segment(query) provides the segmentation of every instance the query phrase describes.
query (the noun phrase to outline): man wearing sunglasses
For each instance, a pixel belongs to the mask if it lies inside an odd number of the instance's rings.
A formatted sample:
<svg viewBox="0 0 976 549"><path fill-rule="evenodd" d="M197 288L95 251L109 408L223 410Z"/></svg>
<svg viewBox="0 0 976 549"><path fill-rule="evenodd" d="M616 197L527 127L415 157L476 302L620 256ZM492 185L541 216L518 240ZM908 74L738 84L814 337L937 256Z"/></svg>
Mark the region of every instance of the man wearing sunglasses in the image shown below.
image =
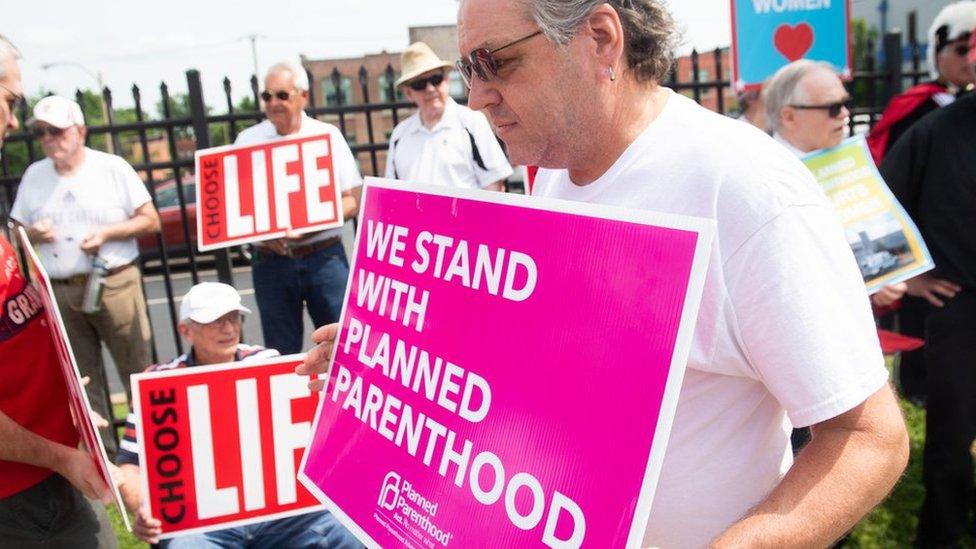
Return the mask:
<svg viewBox="0 0 976 549"><path fill-rule="evenodd" d="M887 152L892 148L902 134L923 117L939 108L950 104L976 81L976 76L966 59L969 49L968 41L971 29L976 25L976 1L967 0L947 5L936 16L928 32L927 60L932 80L915 86L892 98L877 124L873 126L868 136L868 142L876 163L880 165Z"/></svg>
<svg viewBox="0 0 976 549"><path fill-rule="evenodd" d="M94 462L86 451L79 449L79 439L68 404L69 395L61 372L56 349L35 290L20 270L15 250L0 231L0 380L0 482L0 545L14 547L116 547L117 543L103 505L88 500L110 500L111 492L102 480ZM18 65L19 51L0 35L0 146L7 131L19 128L14 106L23 99Z"/></svg>
<svg viewBox="0 0 976 549"><path fill-rule="evenodd" d="M349 272L347 260L341 239L343 227L263 242L256 246L252 274L265 344L285 354L300 353L303 343L303 311L306 305L315 327L338 320ZM266 74L261 99L267 119L241 132L235 141L236 145L250 145L275 140L327 134L331 137L334 177L342 193L342 206L345 219L354 218L358 210L362 182L356 160L338 127L307 116L304 110L308 103L309 90L307 73L300 67L287 62L281 62L272 66Z"/></svg>
<svg viewBox="0 0 976 549"><path fill-rule="evenodd" d="M829 546L884 497L900 476L909 456L906 430L884 366L863 282L839 221L806 167L762 131L712 112L662 86L671 69L677 33L662 0L521 0L461 0L458 24L461 75L470 86L469 107L485 112L515 163L540 166L533 195L709 218L717 227L689 359L643 545L669 547ZM813 439L793 461L789 445L791 426L812 426ZM833 129L847 110L841 106L833 120L828 109L809 109ZM322 368L320 352L310 353L308 369ZM585 387L574 398L585 399Z"/></svg>
<svg viewBox="0 0 976 549"><path fill-rule="evenodd" d="M151 335L139 269L135 265L138 254L137 237L159 231L159 218L144 183L123 158L85 147L86 126L78 103L59 96L48 96L37 103L28 124L47 157L29 166L22 177L10 216L24 226L52 280L52 285L81 373L93 381L86 387L94 409L104 417L111 417L110 405L103 390L105 378L102 348L103 342L111 353L130 399L129 376L143 370L150 359L149 351ZM82 312L87 279L94 269L95 257L105 262L104 289L95 311ZM105 428L103 436L109 455L115 455L115 437Z"/></svg>
<svg viewBox="0 0 976 549"><path fill-rule="evenodd" d="M448 73L454 64L443 61L424 42L415 42L401 56L403 74L395 83L417 107L418 111L398 125L391 134L386 164L386 177L445 186L502 191L504 179L512 174L512 170L484 115L456 103L449 95Z"/></svg>
<svg viewBox="0 0 976 549"><path fill-rule="evenodd" d="M780 68L765 86L763 93L768 124L774 138L798 157L817 150L836 146L846 137L851 99L840 79L828 63L800 60Z"/></svg>
<svg viewBox="0 0 976 549"><path fill-rule="evenodd" d="M976 230L972 227L976 214L976 94L968 94L953 103L930 114L909 129L887 154L879 169L892 191L918 226L935 262L935 269L908 281L909 293L929 303L921 318L926 341L923 351L927 374L925 379L927 395L923 475L925 497L920 511L916 547L961 547L967 531L976 532L976 521L970 518L975 503L974 468L971 450L976 434ZM970 63L976 70L976 35L971 35Z"/></svg>

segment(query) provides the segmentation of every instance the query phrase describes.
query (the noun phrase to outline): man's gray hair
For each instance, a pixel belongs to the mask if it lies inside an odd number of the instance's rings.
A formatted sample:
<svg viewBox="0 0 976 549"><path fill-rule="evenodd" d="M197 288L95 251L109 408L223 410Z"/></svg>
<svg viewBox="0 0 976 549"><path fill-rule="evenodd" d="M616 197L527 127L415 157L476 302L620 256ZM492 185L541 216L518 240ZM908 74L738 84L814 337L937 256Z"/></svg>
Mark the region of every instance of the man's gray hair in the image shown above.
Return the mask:
<svg viewBox="0 0 976 549"><path fill-rule="evenodd" d="M660 83L666 80L674 62L674 51L678 44L679 36L674 20L660 0L523 0L530 15L544 35L553 43L560 46L566 45L574 36L594 8L605 3L614 8L620 17L623 29L627 62L639 82L650 81Z"/></svg>
<svg viewBox="0 0 976 549"><path fill-rule="evenodd" d="M0 79L4 79L6 76L6 66L11 59L15 62L22 58L19 50L4 36L0 35Z"/></svg>
<svg viewBox="0 0 976 549"><path fill-rule="evenodd" d="M798 85L801 79L808 74L816 70L827 70L833 73L834 69L830 63L800 59L780 68L767 82L763 91L763 95L768 127L771 132L778 132L782 126L781 110L786 106L804 103L808 100L804 91Z"/></svg>
<svg viewBox="0 0 976 549"><path fill-rule="evenodd" d="M304 68L287 61L281 61L271 66L266 73L266 78L271 75L286 72L291 75L292 82L296 89L303 91L309 91L309 82L307 73Z"/></svg>

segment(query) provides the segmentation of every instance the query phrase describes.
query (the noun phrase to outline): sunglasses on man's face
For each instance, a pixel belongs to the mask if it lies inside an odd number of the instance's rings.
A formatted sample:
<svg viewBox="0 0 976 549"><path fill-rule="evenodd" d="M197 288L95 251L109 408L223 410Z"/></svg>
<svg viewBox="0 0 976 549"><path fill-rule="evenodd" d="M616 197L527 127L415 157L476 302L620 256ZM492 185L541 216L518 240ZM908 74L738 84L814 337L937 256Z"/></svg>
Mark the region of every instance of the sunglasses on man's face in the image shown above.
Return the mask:
<svg viewBox="0 0 976 549"><path fill-rule="evenodd" d="M40 139L44 138L45 136L49 136L53 138L57 138L61 137L65 133L65 129L52 126L48 126L46 127L35 127L32 129L32 133L35 138Z"/></svg>
<svg viewBox="0 0 976 549"><path fill-rule="evenodd" d="M495 58L495 53L542 34L541 29L530 34L494 49L481 48L471 51L468 56L457 61L456 67L466 85L470 90L472 83L472 79L475 75L484 82L489 81L496 76L503 62Z"/></svg>
<svg viewBox="0 0 976 549"><path fill-rule="evenodd" d="M14 115L26 98L22 95L15 92L5 85L0 84L0 86L6 93L5 103L7 103L10 113Z"/></svg>
<svg viewBox="0 0 976 549"><path fill-rule="evenodd" d="M837 118L845 108L849 111L851 111L853 107L853 99L849 97L841 101L822 105L789 105L794 108L804 110L825 110L830 118Z"/></svg>
<svg viewBox="0 0 976 549"><path fill-rule="evenodd" d="M438 73L426 78L415 79L411 81L406 85L415 91L422 91L426 89L428 83L435 87L439 86L444 80L444 73Z"/></svg>
<svg viewBox="0 0 976 549"><path fill-rule="evenodd" d="M273 92L266 90L260 94L261 99L265 102L270 102L272 98L276 98L280 101L284 102L289 100L292 96L294 92L281 90L282 91Z"/></svg>

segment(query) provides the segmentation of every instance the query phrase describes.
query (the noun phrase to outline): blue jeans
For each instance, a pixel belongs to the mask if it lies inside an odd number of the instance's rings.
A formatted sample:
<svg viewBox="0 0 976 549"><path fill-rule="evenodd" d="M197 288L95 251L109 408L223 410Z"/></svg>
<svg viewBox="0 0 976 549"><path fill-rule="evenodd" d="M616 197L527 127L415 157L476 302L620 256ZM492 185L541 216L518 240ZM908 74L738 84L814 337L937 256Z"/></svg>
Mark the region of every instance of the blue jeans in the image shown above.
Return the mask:
<svg viewBox="0 0 976 549"><path fill-rule="evenodd" d="M315 327L338 321L349 275L349 265L341 242L330 247L299 258L292 258L262 251L257 254L252 271L256 300L259 307L265 346L277 350L283 354L301 353L304 341L302 309L306 306Z"/></svg>
<svg viewBox="0 0 976 549"><path fill-rule="evenodd" d="M178 537L162 541L159 545L161 549L223 549L240 548L257 549L298 548L359 549L364 546L327 511L317 511L297 516L205 533Z"/></svg>

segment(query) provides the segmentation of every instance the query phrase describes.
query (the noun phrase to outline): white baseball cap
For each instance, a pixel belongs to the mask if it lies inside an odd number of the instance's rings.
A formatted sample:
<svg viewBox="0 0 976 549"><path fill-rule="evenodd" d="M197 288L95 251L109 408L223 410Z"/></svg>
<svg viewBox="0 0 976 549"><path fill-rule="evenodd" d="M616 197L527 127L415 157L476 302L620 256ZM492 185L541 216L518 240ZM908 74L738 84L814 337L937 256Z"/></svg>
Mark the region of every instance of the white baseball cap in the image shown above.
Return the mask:
<svg viewBox="0 0 976 549"><path fill-rule="evenodd" d="M242 305L241 298L236 289L229 285L223 283L209 282L202 282L192 287L182 299L180 310L180 323L188 319L201 324L208 324L215 321L222 316L233 311L239 311L245 313L252 312Z"/></svg>
<svg viewBox="0 0 976 549"><path fill-rule="evenodd" d="M32 126L38 122L44 122L58 128L65 129L74 126L81 126L85 125L83 114L79 105L75 102L60 96L49 96L42 99L34 106L32 118L28 119L28 125Z"/></svg>

